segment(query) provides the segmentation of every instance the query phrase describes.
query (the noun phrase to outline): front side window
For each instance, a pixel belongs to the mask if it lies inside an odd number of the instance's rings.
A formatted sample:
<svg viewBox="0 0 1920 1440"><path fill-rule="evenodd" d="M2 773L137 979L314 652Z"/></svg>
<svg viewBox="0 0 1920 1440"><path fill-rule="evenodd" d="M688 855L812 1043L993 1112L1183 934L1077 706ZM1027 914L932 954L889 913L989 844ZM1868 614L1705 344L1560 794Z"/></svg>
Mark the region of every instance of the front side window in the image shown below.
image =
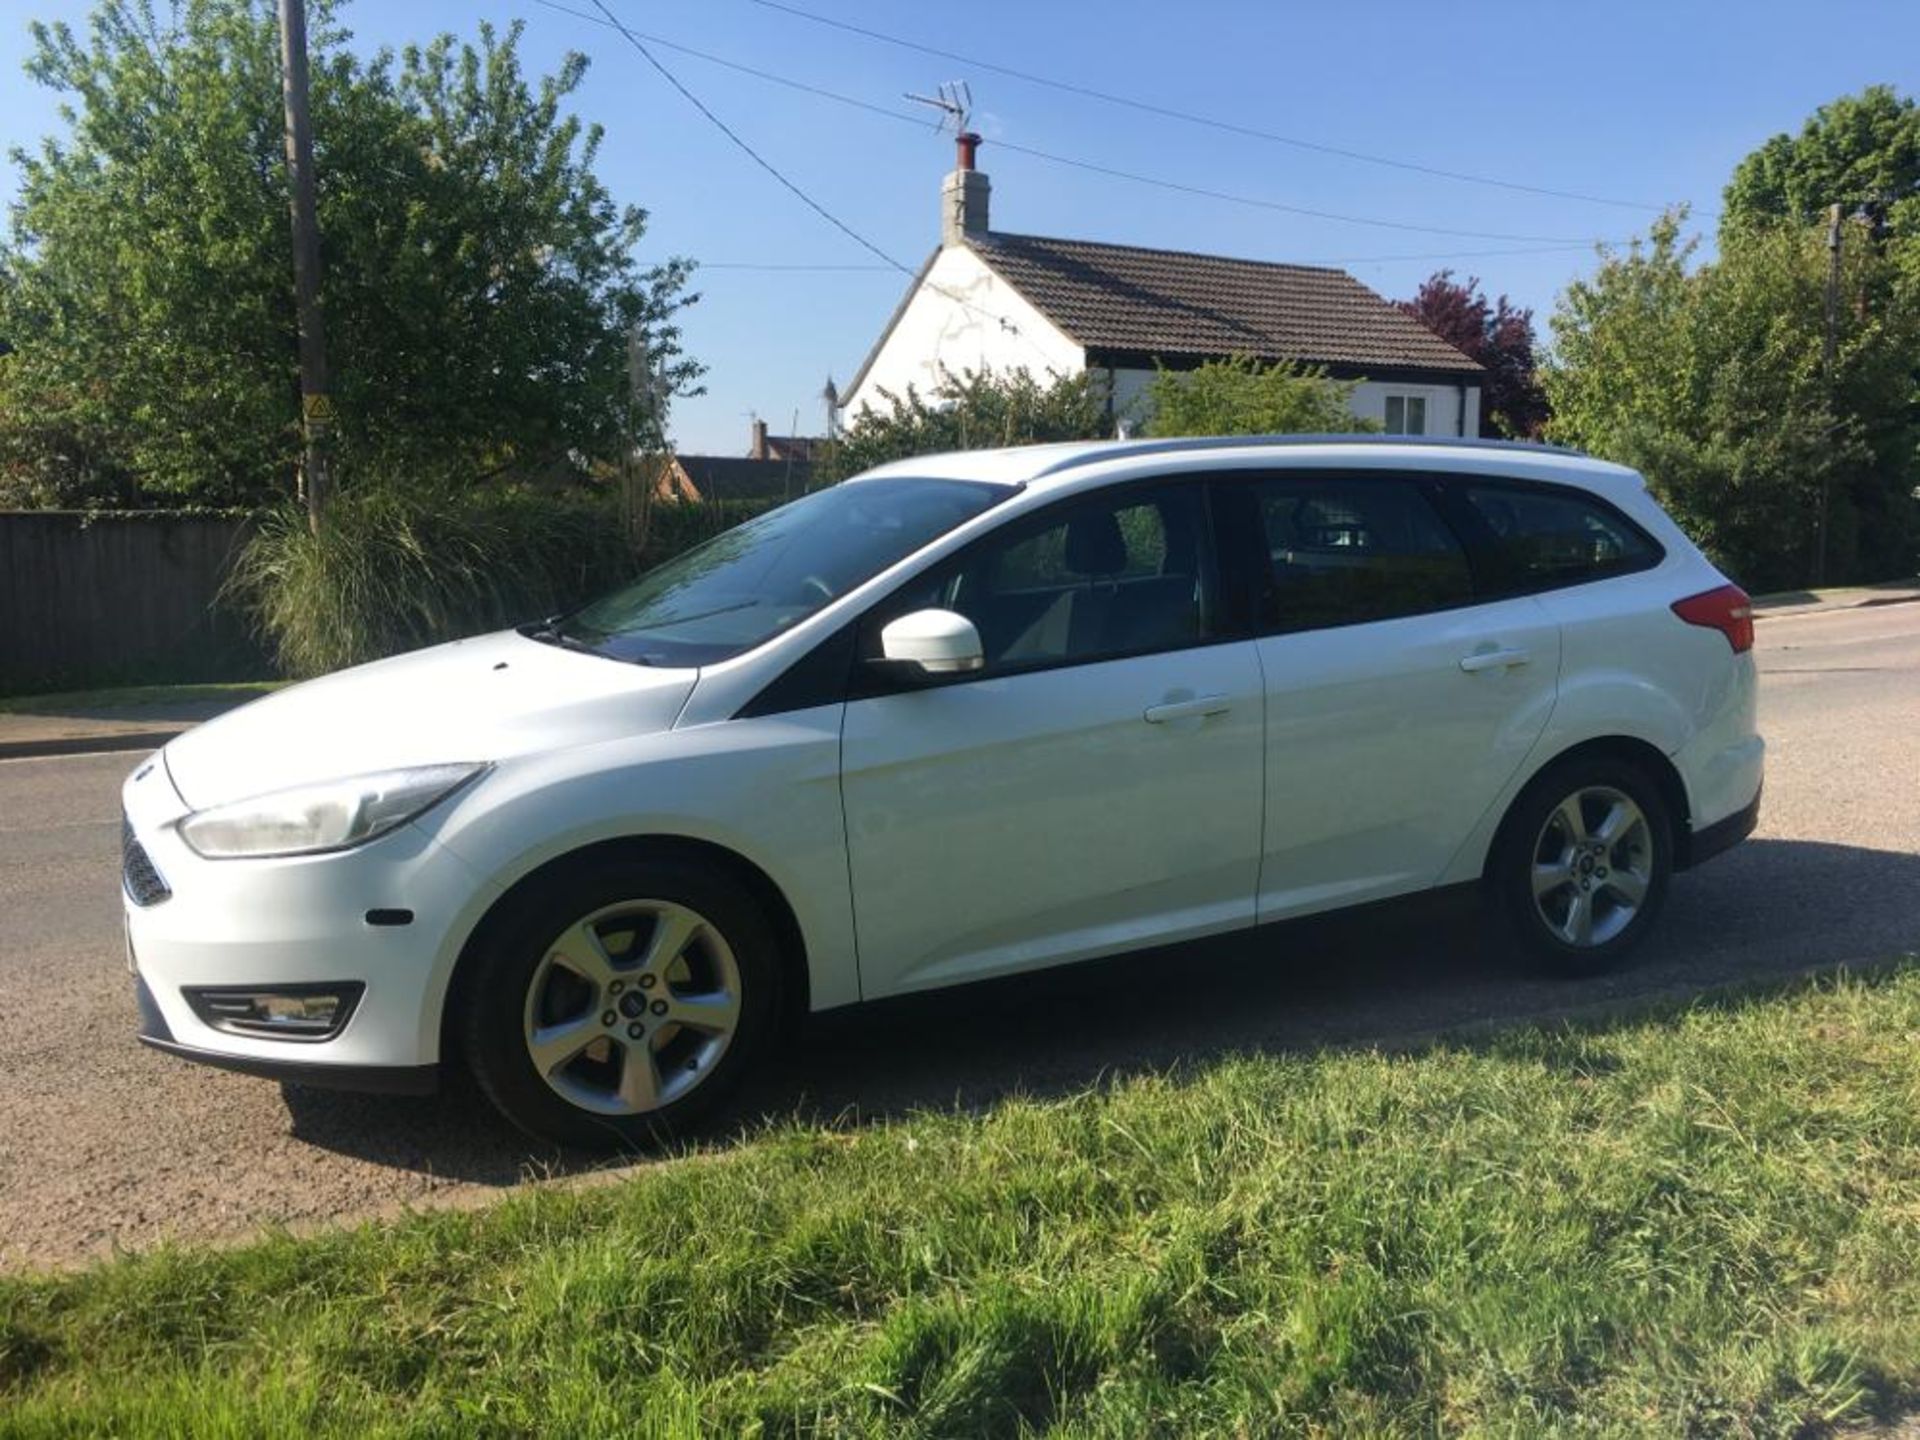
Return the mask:
<svg viewBox="0 0 1920 1440"><path fill-rule="evenodd" d="M1659 551L1651 540L1611 510L1576 494L1511 485L1469 482L1459 487L1473 511L1492 533L1493 544L1514 583L1525 589L1576 583L1645 568L1659 560Z"/></svg>
<svg viewBox="0 0 1920 1440"><path fill-rule="evenodd" d="M988 673L1094 660L1198 644L1211 634L1214 621L1214 583L1201 486L1187 484L1088 497L978 545L957 562L914 589L913 603L950 609L972 621L980 634Z"/></svg>
<svg viewBox="0 0 1920 1440"><path fill-rule="evenodd" d="M1385 400L1385 432L1389 434L1423 435L1427 433L1427 400L1424 396L1390 395Z"/></svg>
<svg viewBox="0 0 1920 1440"><path fill-rule="evenodd" d="M1009 495L1011 487L941 479L895 478L848 483L815 493L757 517L652 570L627 587L581 609L542 634L619 659L654 665L693 666L716 663L757 647Z"/></svg>
<svg viewBox="0 0 1920 1440"><path fill-rule="evenodd" d="M1289 631L1361 623L1424 612L1469 602L1474 590L1465 550L1417 487L1395 477L1273 479L1257 485L1258 502L1271 571L1277 627Z"/></svg>

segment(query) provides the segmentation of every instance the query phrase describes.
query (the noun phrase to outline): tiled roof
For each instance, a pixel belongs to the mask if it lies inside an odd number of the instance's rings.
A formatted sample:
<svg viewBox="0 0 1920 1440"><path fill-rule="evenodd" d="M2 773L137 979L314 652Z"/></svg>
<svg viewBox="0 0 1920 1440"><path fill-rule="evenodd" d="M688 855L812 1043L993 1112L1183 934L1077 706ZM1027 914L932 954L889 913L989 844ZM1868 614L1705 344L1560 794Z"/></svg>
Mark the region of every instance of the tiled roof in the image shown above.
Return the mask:
<svg viewBox="0 0 1920 1440"><path fill-rule="evenodd" d="M996 232L969 243L987 263L1071 338L1089 350L1133 351L1166 358L1242 354L1269 361L1288 360L1348 367L1398 368L1480 375L1482 367L1342 270Z"/></svg>
<svg viewBox="0 0 1920 1440"><path fill-rule="evenodd" d="M812 469L810 461L760 460L722 456L680 454L674 457L703 500L782 499L803 494L808 490Z"/></svg>

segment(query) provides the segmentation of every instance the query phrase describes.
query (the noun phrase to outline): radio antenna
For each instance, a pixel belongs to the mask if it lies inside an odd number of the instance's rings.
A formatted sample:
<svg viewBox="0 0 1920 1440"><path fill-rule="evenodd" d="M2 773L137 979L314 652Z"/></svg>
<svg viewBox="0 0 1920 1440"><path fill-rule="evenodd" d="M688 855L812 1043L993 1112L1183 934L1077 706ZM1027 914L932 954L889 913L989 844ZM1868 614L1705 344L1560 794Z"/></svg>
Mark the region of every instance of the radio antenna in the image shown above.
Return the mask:
<svg viewBox="0 0 1920 1440"><path fill-rule="evenodd" d="M972 105L970 87L964 80L942 83L933 97L908 92L903 97L914 103L927 107L936 112L933 124L938 133L950 128L956 136L969 130Z"/></svg>

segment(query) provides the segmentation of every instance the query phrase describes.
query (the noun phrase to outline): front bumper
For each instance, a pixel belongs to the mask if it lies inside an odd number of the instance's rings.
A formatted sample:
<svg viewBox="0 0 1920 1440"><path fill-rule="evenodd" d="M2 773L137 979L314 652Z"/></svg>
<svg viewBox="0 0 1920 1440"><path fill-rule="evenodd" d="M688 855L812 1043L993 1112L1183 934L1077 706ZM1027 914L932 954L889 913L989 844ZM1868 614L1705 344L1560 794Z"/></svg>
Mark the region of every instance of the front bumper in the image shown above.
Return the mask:
<svg viewBox="0 0 1920 1440"><path fill-rule="evenodd" d="M151 1048L192 1061L247 1074L314 1087L382 1093L423 1095L433 1093L439 1085L439 1065L385 1066L332 1063L312 1063L297 1059L257 1057L224 1052L182 1043L174 1038L166 1020L145 979L136 975L136 998L140 1016L139 1041Z"/></svg>
<svg viewBox="0 0 1920 1440"><path fill-rule="evenodd" d="M432 1088L437 1074L441 1010L459 945L492 897L488 886L467 864L417 826L406 826L359 849L310 857L212 861L198 856L180 839L176 822L189 811L166 773L163 755L144 764L123 788L129 854L145 860L153 876L128 868L124 896L129 958L138 978L142 1042L173 1054L222 1067L335 1088L418 1091ZM323 1039L234 1033L203 1021L185 992L203 988L297 989L334 984L362 986L362 993L339 1032Z"/></svg>

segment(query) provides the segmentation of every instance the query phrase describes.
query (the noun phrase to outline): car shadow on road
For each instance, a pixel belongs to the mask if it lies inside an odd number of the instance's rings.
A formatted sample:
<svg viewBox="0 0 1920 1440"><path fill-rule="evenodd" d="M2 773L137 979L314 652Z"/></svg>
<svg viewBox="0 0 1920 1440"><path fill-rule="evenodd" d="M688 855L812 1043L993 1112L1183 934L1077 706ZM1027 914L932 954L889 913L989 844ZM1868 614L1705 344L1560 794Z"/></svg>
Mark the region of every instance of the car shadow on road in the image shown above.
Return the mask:
<svg viewBox="0 0 1920 1440"><path fill-rule="evenodd" d="M1303 1053L1330 1046L1407 1045L1441 1033L1535 1022L1691 996L1725 985L1782 978L1815 967L1876 960L1920 947L1920 856L1805 841L1757 839L1697 872L1677 877L1657 930L1627 969L1579 982L1523 974L1488 945L1469 903L1419 904L1357 918L1329 918L817 1016L747 1087L729 1143L773 1117L850 1125L921 1109L983 1109L1011 1095L1063 1094L1130 1073L1200 1065L1232 1053ZM306 1142L372 1162L490 1186L606 1162L552 1155L507 1128L467 1085L455 1080L441 1095L420 1100L286 1088L294 1135Z"/></svg>

